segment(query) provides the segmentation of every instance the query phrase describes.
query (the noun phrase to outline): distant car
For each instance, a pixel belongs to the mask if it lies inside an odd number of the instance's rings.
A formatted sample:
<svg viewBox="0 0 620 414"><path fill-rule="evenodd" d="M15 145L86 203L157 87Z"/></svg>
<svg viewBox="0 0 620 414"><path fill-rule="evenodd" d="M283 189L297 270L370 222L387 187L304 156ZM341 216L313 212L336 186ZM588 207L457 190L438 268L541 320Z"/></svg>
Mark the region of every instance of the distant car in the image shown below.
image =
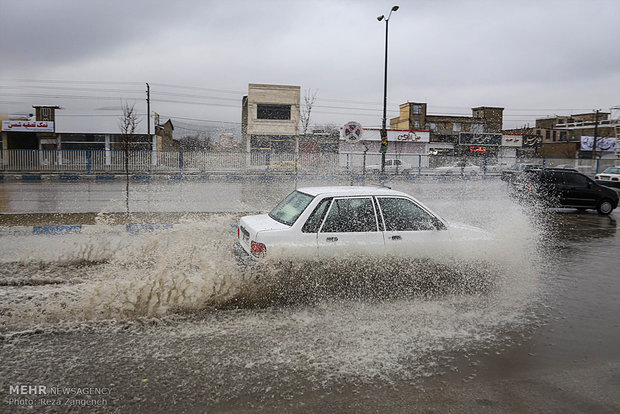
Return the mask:
<svg viewBox="0 0 620 414"><path fill-rule="evenodd" d="M596 174L594 178L598 184L611 187L616 187L620 188L620 167L610 167L606 169L601 173Z"/></svg>
<svg viewBox="0 0 620 414"><path fill-rule="evenodd" d="M438 174L443 175L476 175L480 173L482 169L478 166L464 161L460 161L451 165L438 167L433 170Z"/></svg>
<svg viewBox="0 0 620 414"><path fill-rule="evenodd" d="M288 161L284 160L284 161L275 162L268 165L268 170L272 171L287 172L291 172L295 171L296 167L299 169L299 164L296 164L295 161Z"/></svg>
<svg viewBox="0 0 620 414"><path fill-rule="evenodd" d="M598 184L585 175L573 170L549 168L550 169L536 169L526 170L514 183L514 194L522 200L539 202L548 207L563 207L576 208L581 210L590 209L596 209L600 215L609 215L618 205L619 200L618 191Z"/></svg>
<svg viewBox="0 0 620 414"><path fill-rule="evenodd" d="M397 159L386 159L384 172L388 174L394 174L399 173L408 174L411 172L412 168L411 164L409 164L401 160ZM371 173L381 173L381 164L375 164L366 166L366 170Z"/></svg>
<svg viewBox="0 0 620 414"><path fill-rule="evenodd" d="M517 179L522 172L528 170L538 168L542 168L542 166L538 164L517 163L517 164L512 165L509 169L502 171L500 179L508 182L512 182Z"/></svg>
<svg viewBox="0 0 620 414"><path fill-rule="evenodd" d="M235 255L242 263L251 264L264 257L281 258L340 258L350 256L376 257L399 256L410 258L426 257L440 251L444 254L451 248L467 250L471 249L470 242L492 240L491 235L480 228L445 221L421 203L407 194L385 188L365 187L314 187L299 189L291 193L268 214L245 216L240 219L238 226L238 240L234 246Z"/></svg>

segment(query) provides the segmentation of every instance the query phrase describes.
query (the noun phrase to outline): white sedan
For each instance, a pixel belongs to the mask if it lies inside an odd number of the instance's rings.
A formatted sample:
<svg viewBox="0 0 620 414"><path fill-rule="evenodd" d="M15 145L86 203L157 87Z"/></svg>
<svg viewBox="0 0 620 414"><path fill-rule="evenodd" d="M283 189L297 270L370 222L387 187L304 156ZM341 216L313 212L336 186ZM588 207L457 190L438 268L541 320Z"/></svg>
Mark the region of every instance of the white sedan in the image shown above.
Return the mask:
<svg viewBox="0 0 620 414"><path fill-rule="evenodd" d="M409 258L424 258L436 255L467 255L473 251L471 243L477 241L485 243L491 240L490 234L479 228L445 221L421 203L407 194L386 188L362 187L315 187L298 189L290 194L268 214L241 217L238 226L238 242L234 245L237 257L247 262L248 256L252 261L263 258L327 258L355 256L399 256Z"/></svg>
<svg viewBox="0 0 620 414"><path fill-rule="evenodd" d="M620 187L620 167L609 167L602 172L595 175L595 179L597 183L603 185L607 186Z"/></svg>
<svg viewBox="0 0 620 414"><path fill-rule="evenodd" d="M442 175L476 175L481 172L481 168L476 165L462 161L446 166L435 168L435 173Z"/></svg>

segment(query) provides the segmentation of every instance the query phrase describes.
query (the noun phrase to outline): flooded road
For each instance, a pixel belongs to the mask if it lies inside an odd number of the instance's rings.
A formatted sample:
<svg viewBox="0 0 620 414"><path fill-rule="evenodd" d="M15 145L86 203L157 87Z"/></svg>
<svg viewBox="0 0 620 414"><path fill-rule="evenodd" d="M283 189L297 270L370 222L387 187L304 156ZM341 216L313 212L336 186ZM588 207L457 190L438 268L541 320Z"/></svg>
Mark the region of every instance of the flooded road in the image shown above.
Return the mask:
<svg viewBox="0 0 620 414"><path fill-rule="evenodd" d="M225 212L176 219L173 230L140 234L114 233L102 218L91 233L56 236L34 235L5 235L0 237L0 328L2 352L0 412L292 412L617 412L620 408L620 298L618 211L607 217L567 210L544 213L525 210L507 196L503 183L492 180L393 182L391 187L412 194L446 219L480 226L496 235L492 248L471 245L471 255L395 263L307 263L296 266L274 264L261 270L260 277L236 266L229 249L237 234L233 225L240 211L266 210L292 189L290 183L192 183L195 200L169 211ZM73 388L74 394L63 395L61 408L43 403L41 394L10 392L17 385ZM70 203L63 194L56 197L67 200L65 212L89 212L80 200ZM170 200L179 189L165 183ZM228 188L224 201L208 201ZM166 204L155 205L154 211L165 211Z"/></svg>

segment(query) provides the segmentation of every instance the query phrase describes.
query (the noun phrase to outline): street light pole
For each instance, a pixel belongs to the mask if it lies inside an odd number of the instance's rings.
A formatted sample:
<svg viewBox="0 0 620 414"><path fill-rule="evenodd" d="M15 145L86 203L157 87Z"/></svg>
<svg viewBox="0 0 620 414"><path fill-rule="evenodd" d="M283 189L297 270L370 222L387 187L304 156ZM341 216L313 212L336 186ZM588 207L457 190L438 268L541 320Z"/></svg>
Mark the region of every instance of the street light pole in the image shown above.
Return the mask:
<svg viewBox="0 0 620 414"><path fill-rule="evenodd" d="M385 155L387 151L387 144L388 146L387 137L386 113L387 101L387 74L388 52L388 29L389 21L391 14L399 9L399 6L393 6L388 14L387 19L383 14L376 19L379 21L385 20L386 25L385 32L385 48L384 71L384 83L383 106L382 128L380 133L382 142L381 145L381 172L383 173L385 170Z"/></svg>

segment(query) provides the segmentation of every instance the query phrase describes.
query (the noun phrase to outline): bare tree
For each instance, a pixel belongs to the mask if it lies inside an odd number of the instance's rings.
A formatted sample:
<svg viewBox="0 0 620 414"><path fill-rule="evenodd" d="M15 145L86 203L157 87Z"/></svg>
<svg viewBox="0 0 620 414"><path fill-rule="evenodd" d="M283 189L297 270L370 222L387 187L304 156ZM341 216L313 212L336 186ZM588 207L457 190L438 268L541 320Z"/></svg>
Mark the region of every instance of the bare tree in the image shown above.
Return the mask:
<svg viewBox="0 0 620 414"><path fill-rule="evenodd" d="M304 94L303 101L301 108L300 118L302 135L306 134L310 124L311 112L315 102L318 90L307 89Z"/></svg>
<svg viewBox="0 0 620 414"><path fill-rule="evenodd" d="M119 119L119 126L121 133L121 142L124 153L124 167L126 179L126 213L128 216L130 211L129 206L129 169L130 147L135 140L136 136L136 130L140 122L137 114L135 110L135 104L130 104L126 102L121 102L122 115Z"/></svg>

